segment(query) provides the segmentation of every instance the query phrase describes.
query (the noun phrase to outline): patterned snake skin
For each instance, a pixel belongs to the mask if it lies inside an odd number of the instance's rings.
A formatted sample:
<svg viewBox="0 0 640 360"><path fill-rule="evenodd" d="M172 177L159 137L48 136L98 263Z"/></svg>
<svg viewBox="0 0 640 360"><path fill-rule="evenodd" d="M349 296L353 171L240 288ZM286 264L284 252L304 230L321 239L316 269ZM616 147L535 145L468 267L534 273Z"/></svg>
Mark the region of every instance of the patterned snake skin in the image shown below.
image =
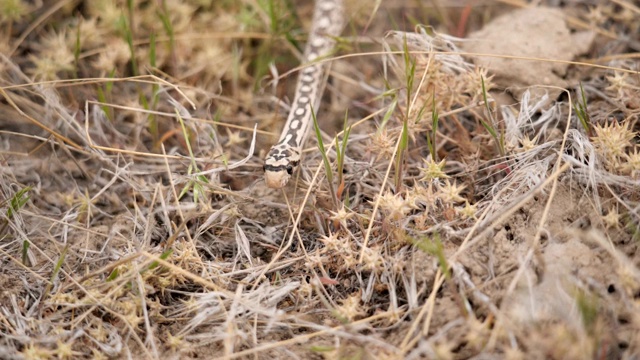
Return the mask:
<svg viewBox="0 0 640 360"><path fill-rule="evenodd" d="M279 140L270 150L264 162L265 179L267 186L273 188L281 188L285 186L299 163L301 158L302 147L312 121L311 106L317 111L326 81L327 62L314 62L318 59L330 54L335 44L334 37L338 37L342 30L344 21L344 9L342 0L317 0L315 5L312 26L303 58L303 63L308 64L299 74L293 103L285 125Z"/></svg>

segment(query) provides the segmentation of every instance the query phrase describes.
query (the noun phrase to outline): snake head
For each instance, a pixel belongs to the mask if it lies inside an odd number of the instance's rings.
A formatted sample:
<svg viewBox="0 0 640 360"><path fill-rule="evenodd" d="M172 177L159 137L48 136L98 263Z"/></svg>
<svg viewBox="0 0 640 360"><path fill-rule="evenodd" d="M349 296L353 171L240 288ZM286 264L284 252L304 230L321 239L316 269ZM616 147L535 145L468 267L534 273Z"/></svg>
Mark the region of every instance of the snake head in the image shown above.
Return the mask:
<svg viewBox="0 0 640 360"><path fill-rule="evenodd" d="M301 151L298 147L292 147L287 144L276 144L270 151L266 159L263 167L265 174L265 182L269 188L283 188L288 182L299 163Z"/></svg>
<svg viewBox="0 0 640 360"><path fill-rule="evenodd" d="M293 166L289 165L284 168L270 169L265 165L265 179L266 183L269 188L276 188L276 189L284 187L288 182L293 172Z"/></svg>

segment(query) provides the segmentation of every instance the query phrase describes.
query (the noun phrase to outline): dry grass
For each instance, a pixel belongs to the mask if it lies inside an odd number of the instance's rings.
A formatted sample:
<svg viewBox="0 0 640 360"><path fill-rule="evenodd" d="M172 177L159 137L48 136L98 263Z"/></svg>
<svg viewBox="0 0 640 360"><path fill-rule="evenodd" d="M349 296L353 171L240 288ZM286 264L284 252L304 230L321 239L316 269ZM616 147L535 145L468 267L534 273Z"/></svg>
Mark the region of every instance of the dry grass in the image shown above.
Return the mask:
<svg viewBox="0 0 640 360"><path fill-rule="evenodd" d="M2 223L0 227L0 357L9 359L84 358L325 358L329 359L418 358L628 358L640 357L640 137L640 78L637 58L640 9L624 0L565 8L572 26L598 32L597 46L584 58L570 64L571 83L556 100L526 92L521 101L508 100L490 72L473 64L474 56L458 50L461 40L448 35L479 26L505 4L489 3L473 9L451 7L444 1L397 7L354 2L348 12L350 22L334 60L333 78L318 119L332 173L329 177L312 135L301 169L284 192L265 188L261 162L282 126L311 9L309 3L274 0L157 2L68 0L51 2L0 0L0 122ZM425 30L385 32L423 17L436 26L437 33ZM342 123L346 110L349 133Z"/></svg>

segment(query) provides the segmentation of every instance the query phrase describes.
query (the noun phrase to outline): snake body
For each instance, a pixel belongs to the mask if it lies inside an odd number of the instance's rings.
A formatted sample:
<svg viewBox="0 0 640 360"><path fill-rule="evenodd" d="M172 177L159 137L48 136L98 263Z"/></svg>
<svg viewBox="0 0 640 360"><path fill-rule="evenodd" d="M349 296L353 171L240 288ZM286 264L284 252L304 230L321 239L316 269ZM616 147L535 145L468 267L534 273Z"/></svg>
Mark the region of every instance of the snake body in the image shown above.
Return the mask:
<svg viewBox="0 0 640 360"><path fill-rule="evenodd" d="M344 9L342 0L317 0L315 4L312 25L303 57L303 63L309 64L301 70L298 78L294 98L287 120L278 142L270 149L264 162L265 180L268 187L273 188L281 188L285 186L296 168L300 163L303 144L312 122L312 110L317 111L326 81L327 63L315 61L330 54L335 44L335 38L341 33L344 21Z"/></svg>

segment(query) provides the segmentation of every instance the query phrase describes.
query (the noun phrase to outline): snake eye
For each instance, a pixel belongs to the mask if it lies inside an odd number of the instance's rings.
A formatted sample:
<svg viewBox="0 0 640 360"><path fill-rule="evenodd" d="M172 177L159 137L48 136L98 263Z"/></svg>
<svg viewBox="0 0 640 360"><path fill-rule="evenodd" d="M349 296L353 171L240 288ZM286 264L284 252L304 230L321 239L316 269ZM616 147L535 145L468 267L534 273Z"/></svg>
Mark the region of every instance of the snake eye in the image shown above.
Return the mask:
<svg viewBox="0 0 640 360"><path fill-rule="evenodd" d="M264 164L263 167L263 172L266 172L266 164Z"/></svg>
<svg viewBox="0 0 640 360"><path fill-rule="evenodd" d="M287 173L290 175L292 175L293 171L293 167L292 165L288 165L286 168Z"/></svg>

